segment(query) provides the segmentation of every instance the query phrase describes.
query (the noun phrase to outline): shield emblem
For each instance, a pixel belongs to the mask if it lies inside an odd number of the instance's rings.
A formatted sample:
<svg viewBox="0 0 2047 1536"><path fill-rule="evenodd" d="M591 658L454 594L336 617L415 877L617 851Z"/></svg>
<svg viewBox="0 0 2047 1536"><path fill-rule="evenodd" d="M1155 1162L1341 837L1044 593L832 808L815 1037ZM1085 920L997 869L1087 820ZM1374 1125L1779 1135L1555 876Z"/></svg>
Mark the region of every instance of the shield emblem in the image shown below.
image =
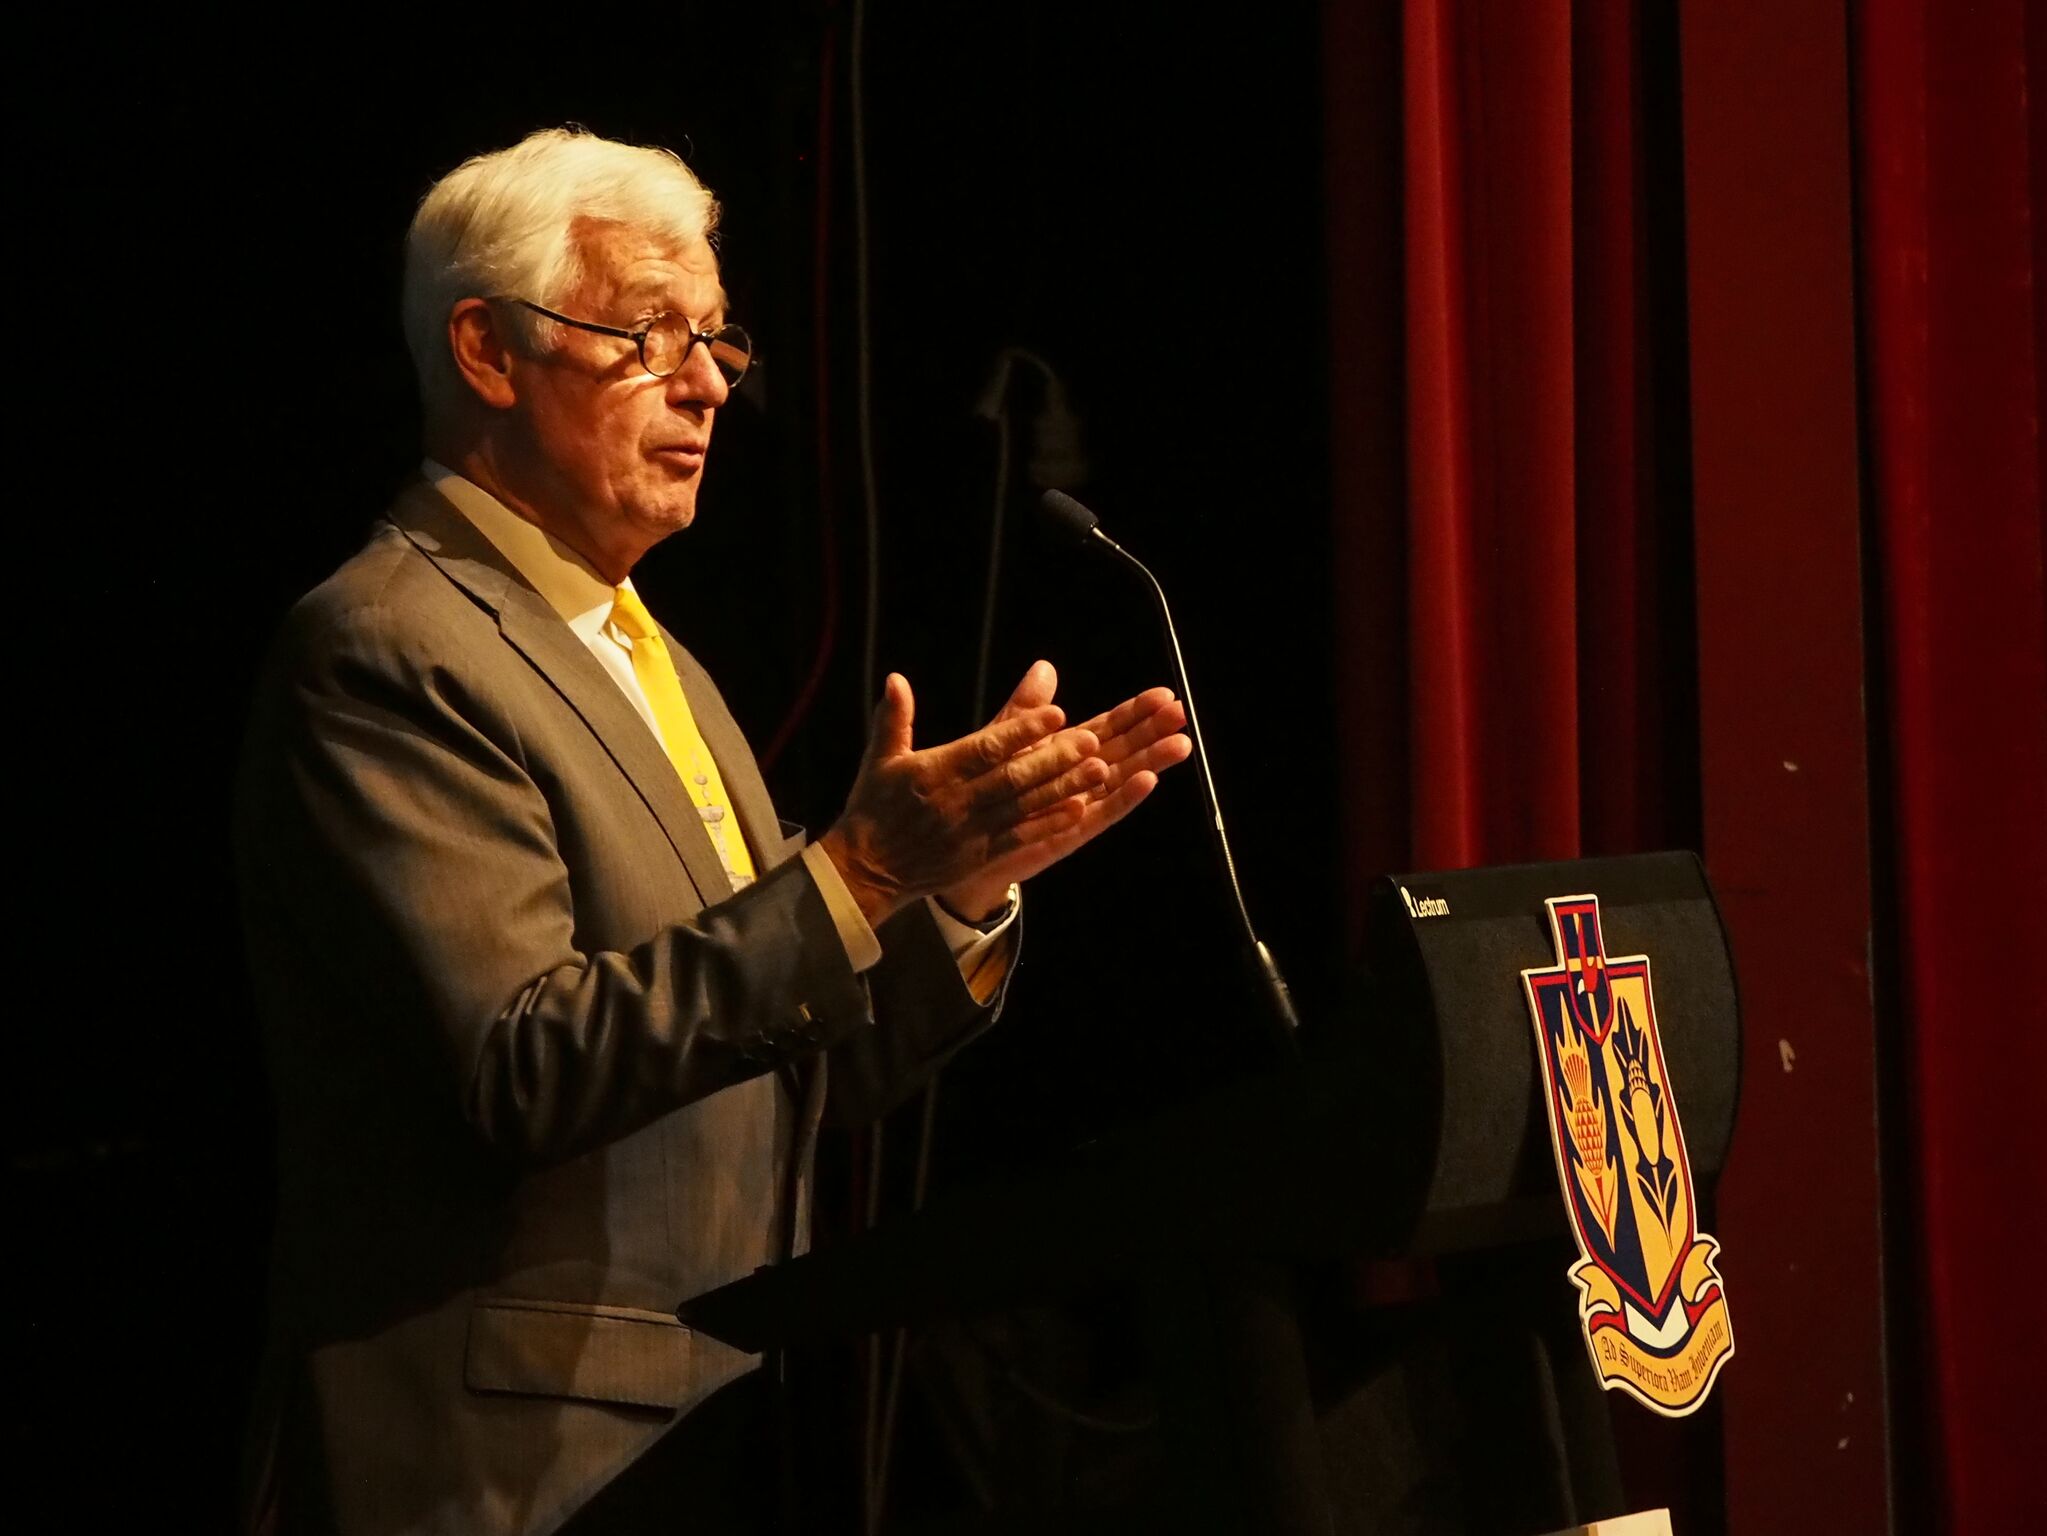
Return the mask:
<svg viewBox="0 0 2047 1536"><path fill-rule="evenodd" d="M1696 1227L1690 1166L1657 1025L1649 956L1607 956L1596 893L1547 899L1556 963L1521 973L1540 1052L1540 1071L1561 1190L1582 1255L1569 1272L1580 1293L1580 1315L1595 1368L1605 1388L1623 1390L1659 1413L1677 1417L1696 1410L1734 1347L1724 1291L1713 1261L1720 1245Z"/></svg>

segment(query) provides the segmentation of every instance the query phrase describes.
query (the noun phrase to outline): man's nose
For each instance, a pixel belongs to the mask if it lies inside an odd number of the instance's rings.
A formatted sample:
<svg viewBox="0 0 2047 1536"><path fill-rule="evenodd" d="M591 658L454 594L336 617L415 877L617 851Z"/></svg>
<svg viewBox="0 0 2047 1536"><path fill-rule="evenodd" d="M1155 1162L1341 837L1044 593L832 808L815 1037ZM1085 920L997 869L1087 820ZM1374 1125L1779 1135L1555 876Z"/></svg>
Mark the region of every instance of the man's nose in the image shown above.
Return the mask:
<svg viewBox="0 0 2047 1536"><path fill-rule="evenodd" d="M680 367L669 379L669 403L675 406L695 404L707 409L714 409L725 404L732 390L711 356L708 342L697 338L691 342Z"/></svg>

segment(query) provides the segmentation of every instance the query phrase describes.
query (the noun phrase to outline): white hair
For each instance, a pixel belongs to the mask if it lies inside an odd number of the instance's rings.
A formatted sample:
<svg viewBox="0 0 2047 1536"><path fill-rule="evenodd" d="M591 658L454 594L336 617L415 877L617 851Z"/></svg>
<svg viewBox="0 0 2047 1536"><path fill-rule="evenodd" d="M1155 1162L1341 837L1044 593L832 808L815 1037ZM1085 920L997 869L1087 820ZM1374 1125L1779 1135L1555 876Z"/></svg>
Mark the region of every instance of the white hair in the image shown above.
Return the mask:
<svg viewBox="0 0 2047 1536"><path fill-rule="evenodd" d="M467 160L428 189L407 235L402 305L404 327L429 421L460 402L465 394L450 351L446 327L451 308L463 298L512 296L557 309L584 277L571 229L578 218L615 222L686 245L713 238L720 209L712 194L677 156L664 149L628 145L572 127L539 130L513 146ZM551 346L560 327L523 309L516 312L533 346Z"/></svg>

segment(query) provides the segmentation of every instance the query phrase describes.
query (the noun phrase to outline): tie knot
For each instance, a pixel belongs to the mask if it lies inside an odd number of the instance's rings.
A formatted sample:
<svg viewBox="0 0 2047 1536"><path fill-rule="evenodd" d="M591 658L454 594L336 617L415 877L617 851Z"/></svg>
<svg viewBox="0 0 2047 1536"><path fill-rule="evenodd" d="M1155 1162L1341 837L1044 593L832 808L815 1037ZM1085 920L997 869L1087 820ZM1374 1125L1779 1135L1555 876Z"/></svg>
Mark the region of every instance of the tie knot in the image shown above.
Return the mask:
<svg viewBox="0 0 2047 1536"><path fill-rule="evenodd" d="M620 587L616 591L609 622L635 642L655 638L659 632L652 616L640 599L630 588Z"/></svg>

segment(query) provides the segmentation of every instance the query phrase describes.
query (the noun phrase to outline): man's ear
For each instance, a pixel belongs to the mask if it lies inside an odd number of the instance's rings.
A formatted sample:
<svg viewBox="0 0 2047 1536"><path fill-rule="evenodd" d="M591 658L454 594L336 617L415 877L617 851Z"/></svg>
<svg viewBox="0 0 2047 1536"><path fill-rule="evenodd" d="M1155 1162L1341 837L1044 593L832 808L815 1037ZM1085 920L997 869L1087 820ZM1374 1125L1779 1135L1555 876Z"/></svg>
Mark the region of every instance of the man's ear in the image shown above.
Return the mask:
<svg viewBox="0 0 2047 1536"><path fill-rule="evenodd" d="M501 410L511 408L517 397L512 377L514 351L488 301L473 296L459 301L452 307L448 319L448 340L456 370L477 398L488 407Z"/></svg>

